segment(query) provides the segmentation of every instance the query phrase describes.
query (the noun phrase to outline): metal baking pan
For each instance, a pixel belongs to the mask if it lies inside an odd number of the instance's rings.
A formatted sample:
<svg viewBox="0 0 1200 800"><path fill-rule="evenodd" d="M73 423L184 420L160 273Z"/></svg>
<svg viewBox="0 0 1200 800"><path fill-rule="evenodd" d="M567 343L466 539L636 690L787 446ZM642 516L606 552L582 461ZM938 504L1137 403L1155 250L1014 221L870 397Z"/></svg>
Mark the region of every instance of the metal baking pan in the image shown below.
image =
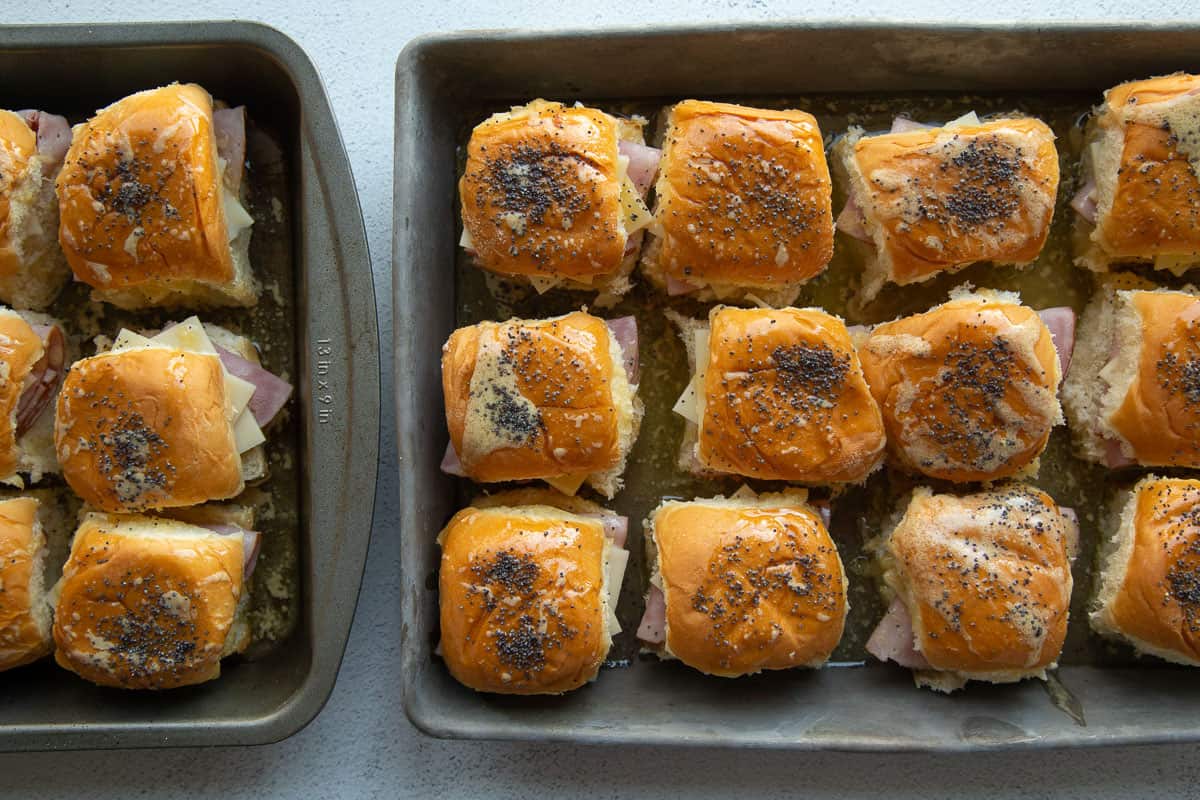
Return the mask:
<svg viewBox="0 0 1200 800"><path fill-rule="evenodd" d="M612 651L618 659L590 686L560 698L516 698L477 694L457 684L433 652L437 637L436 534L472 489L438 472L445 441L438 346L457 324L478 314L479 296L463 294L471 284L458 253L456 176L465 135L487 113L536 97L590 101L612 109L651 108L685 97L749 99L822 96L828 118L839 120L864 97L972 94L1001 111L1012 97L1040 98L1041 107L1086 111L1109 85L1134 78L1200 67L1200 23L1176 26L1047 24L959 26L824 22L798 24L554 32L471 32L434 35L412 41L397 63L394 272L397 387L402 533L402 673L404 709L415 725L432 736L605 743L722 745L765 748L946 751L1200 741L1200 684L1194 671L1145 660L1098 658L1082 614L1090 564L1078 564L1072 629L1076 642L1051 684L977 685L950 697L915 689L906 670L851 658L844 668L777 673L730 681L701 676L679 665L637 655L632 633L640 613L644 576L631 564L618 613L624 628ZM663 457L641 440L671 441L645 423L632 466L640 456L665 470L673 470L673 445ZM1043 282L1042 291L1080 305L1079 282L1064 271L1061 285ZM671 334L651 331L642 349L664 347ZM640 517L634 516L630 549L639 561ZM619 494L615 508L639 513L646 504L627 500ZM642 471L625 492L638 496ZM1065 432L1059 429L1057 448L1066 457ZM868 583L851 565L852 585ZM560 314L570 299L543 310ZM861 587L851 605L868 602Z"/></svg>
<svg viewBox="0 0 1200 800"><path fill-rule="evenodd" d="M266 287L259 308L208 315L235 322L269 347L263 352L269 367L286 374L296 387L287 425L271 436L274 508L266 545L281 565L276 577L297 587L284 592L272 581L255 582L251 602L271 605L277 629L245 658L226 660L219 681L164 693L134 693L96 688L48 662L0 675L0 751L57 749L252 744L276 741L297 732L318 713L331 692L345 646L361 580L371 526L377 470L380 373L378 329L364 227L348 160L319 75L300 47L278 31L259 24L239 22L187 23L0 27L0 106L43 108L67 115L73 122L131 92L175 81L195 81L222 99L246 105L252 126L248 136L255 231L250 254ZM85 300L80 288L70 287L63 304Z"/></svg>

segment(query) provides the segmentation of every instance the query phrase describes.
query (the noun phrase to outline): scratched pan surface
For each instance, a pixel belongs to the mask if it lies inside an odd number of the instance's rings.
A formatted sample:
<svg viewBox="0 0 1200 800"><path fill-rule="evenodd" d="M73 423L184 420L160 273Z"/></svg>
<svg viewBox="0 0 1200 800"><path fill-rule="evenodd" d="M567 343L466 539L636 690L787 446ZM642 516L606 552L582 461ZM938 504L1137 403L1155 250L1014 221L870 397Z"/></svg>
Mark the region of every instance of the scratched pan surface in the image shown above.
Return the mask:
<svg viewBox="0 0 1200 800"><path fill-rule="evenodd" d="M379 384L378 331L365 235L347 158L322 85L309 59L296 44L271 28L251 23L154 24L8 27L0 38L0 108L37 107L66 115L73 122L131 92L175 81L196 81L220 99L247 106L250 210L255 220L250 256L265 290L257 308L206 313L204 317L243 332L259 343L267 367L285 376L297 387L285 419L269 436L269 502L260 512L265 561L252 579L250 616L255 642L245 656L226 661L219 681L165 693L132 693L96 688L47 662L0 675L0 750L22 750L266 743L292 735L316 715L331 691L347 638L361 580L373 510L378 444ZM80 285L70 285L51 311L65 320L88 356L94 334L114 335L121 326L155 326L179 314L124 313L90 304Z"/></svg>
<svg viewBox="0 0 1200 800"><path fill-rule="evenodd" d="M584 101L617 112L654 116L669 100L696 97L805 108L817 116L828 141L850 123L884 129L897 111L927 120L950 119L968 111L1022 111L1046 118L1058 133L1064 178L1054 230L1044 253L1029 271L975 267L954 278L892 293L864 310L848 305L863 254L841 236L829 273L806 288L798 304L821 305L856 322L873 322L929 307L959 282L1020 290L1031 306L1084 305L1091 290L1090 278L1069 265L1069 198L1078 164L1078 119L1114 82L1173 71L1200 69L1200 28L1049 26L942 27L824 23L791 26L557 33L503 32L448 34L417 40L404 49L397 66L394 274L398 384L402 518L403 687L406 712L419 728L436 736L819 749L942 750L1200 740L1200 683L1195 672L1136 657L1089 634L1084 614L1099 533L1099 510L1114 481L1071 457L1065 430L1056 431L1036 483L1081 512L1084 551L1077 563L1072 624L1061 667L1050 684L974 685L950 698L915 689L906 671L866 660L863 643L881 613L861 548L903 485L879 479L833 502L833 532L850 572L852 611L833 668L723 681L639 654L634 637L645 585L640 521L662 496L694 496L735 489L737 482L696 482L673 466L683 424L668 411L685 382L682 348L662 321L661 300L641 286L611 314L635 313L642 334L643 392L648 411L623 490L611 505L631 517L631 564L617 613L624 627L597 682L562 698L519 699L477 694L455 683L433 651L437 639L436 532L478 490L437 471L446 440L440 386L439 345L454 327L483 319L558 314L587 301L585 296L556 291L501 307L458 250L456 178L469 128L491 112L536 97ZM700 305L679 308L699 315Z"/></svg>

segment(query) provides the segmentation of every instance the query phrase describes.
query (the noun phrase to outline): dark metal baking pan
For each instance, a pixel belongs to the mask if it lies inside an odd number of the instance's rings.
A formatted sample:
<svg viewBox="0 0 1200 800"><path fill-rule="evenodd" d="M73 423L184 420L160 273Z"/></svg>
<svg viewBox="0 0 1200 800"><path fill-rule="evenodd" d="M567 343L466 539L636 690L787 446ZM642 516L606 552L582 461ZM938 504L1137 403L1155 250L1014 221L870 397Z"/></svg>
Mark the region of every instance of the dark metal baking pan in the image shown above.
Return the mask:
<svg viewBox="0 0 1200 800"><path fill-rule="evenodd" d="M267 26L240 22L187 23L0 27L0 107L38 107L66 114L74 121L129 93L175 81L197 81L219 98L246 105L252 125L248 138L255 231L250 255L267 288L256 310L218 313L269 346L264 352L268 366L287 375L296 388L287 424L271 435L274 506L266 545L282 565L272 581L255 581L251 598L269 606L277 627L244 658L226 660L220 680L197 687L154 694L98 689L47 662L0 675L0 750L254 744L280 740L298 731L317 714L332 690L346 642L362 576L371 525L377 468L380 375L378 330L365 232L349 165L326 94L313 64L295 42ZM72 286L64 303L85 295Z"/></svg>
<svg viewBox="0 0 1200 800"><path fill-rule="evenodd" d="M1002 107L1006 96L1038 96L1086 111L1103 89L1123 80L1200 67L1200 25L946 25L825 22L783 25L565 32L469 32L431 36L409 43L397 62L394 269L397 405L401 472L403 700L409 718L426 733L446 737L820 749L942 751L1186 741L1200 741L1200 684L1194 671L1151 662L1065 659L1056 684L978 685L949 697L915 689L906 671L880 663L772 674L734 681L707 678L678 665L636 656L602 671L596 683L561 698L509 698L475 693L455 683L433 651L437 635L436 534L469 490L437 469L446 440L440 383L440 344L474 301L462 293L455 191L458 148L481 115L535 97L591 101L613 108L650 107L681 98L844 97L849 106L865 96L971 93ZM630 655L644 580L631 566L619 612L624 627L613 652ZM1088 639L1081 611L1089 565L1077 566L1076 610L1071 628ZM1060 290L1078 305L1079 291L1064 284ZM637 524L631 526L631 550L639 550ZM672 470L670 453L656 462Z"/></svg>

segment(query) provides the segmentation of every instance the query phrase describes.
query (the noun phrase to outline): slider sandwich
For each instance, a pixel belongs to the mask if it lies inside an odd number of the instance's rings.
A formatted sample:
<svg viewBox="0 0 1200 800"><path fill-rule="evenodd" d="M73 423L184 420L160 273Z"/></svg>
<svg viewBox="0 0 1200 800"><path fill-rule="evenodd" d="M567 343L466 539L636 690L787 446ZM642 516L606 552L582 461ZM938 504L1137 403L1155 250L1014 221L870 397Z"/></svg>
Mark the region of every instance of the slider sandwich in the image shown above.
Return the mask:
<svg viewBox="0 0 1200 800"><path fill-rule="evenodd" d="M439 651L454 678L476 691L510 694L563 694L595 679L619 628L615 610L629 553L624 549L628 521L592 503L546 490L524 490L488 497L457 513L437 538L442 551L439 579L441 636Z"/></svg>
<svg viewBox="0 0 1200 800"><path fill-rule="evenodd" d="M841 639L848 607L846 575L837 550L827 530L827 513L810 504L804 490L758 495L744 487L734 497L662 502L645 522L647 559L652 571L645 612L637 633L639 639L662 658L674 658L706 674L732 678L768 670L822 666Z"/></svg>
<svg viewBox="0 0 1200 800"><path fill-rule="evenodd" d="M59 322L44 314L0 308L0 483L22 487L40 482L46 474L56 474L60 471L53 443L53 401L62 383L68 356L68 341Z"/></svg>
<svg viewBox="0 0 1200 800"><path fill-rule="evenodd" d="M53 650L50 589L61 562L61 551L73 528L73 522L62 510L53 494L46 489L14 496L9 494L0 499L0 670L7 670L39 660Z"/></svg>
<svg viewBox="0 0 1200 800"><path fill-rule="evenodd" d="M59 665L98 685L127 689L168 689L201 683L219 677L221 658L244 651L252 639L246 616L249 594L247 587L259 550L260 535L218 511L211 521L199 520L195 523L131 514L86 513L76 532L69 557L53 593L55 658Z"/></svg>
<svg viewBox="0 0 1200 800"><path fill-rule="evenodd" d="M903 285L925 281L940 273L957 271L975 262L1024 265L1036 260L1048 236L1059 180L1059 162L1051 129L1034 118L1007 118L981 122L973 113L939 128L896 118L891 132L872 136L853 126L835 147L849 184L847 203L837 220L837 229L868 244L871 250L863 280L863 298L870 301L887 282Z"/></svg>
<svg viewBox="0 0 1200 800"><path fill-rule="evenodd" d="M1080 326L1079 345L1064 387L1063 399L1078 457L1113 468L1132 465L1151 466L1200 467L1200 299L1192 288L1182 291L1152 290L1117 290L1101 287L1083 314Z"/></svg>
<svg viewBox="0 0 1200 800"><path fill-rule="evenodd" d="M1126 642L1140 652L1176 663L1195 666L1200 665L1200 480L1148 477L1118 496L1110 523L1111 535L1102 547L1101 570L1090 616L1092 628L1103 635Z"/></svg>
<svg viewBox="0 0 1200 800"><path fill-rule="evenodd" d="M248 306L256 304L259 290L247 256L253 220L246 210L246 136L244 108L218 108L205 90L195 84L173 84L125 97L74 129L73 139L57 183L60 212L59 241L76 278L92 287L93 298L128 309L162 306Z"/></svg>
<svg viewBox="0 0 1200 800"><path fill-rule="evenodd" d="M658 166L659 150L645 146L641 119L623 119L580 105L569 106L539 99L491 117L475 127L468 144L465 170L459 184L463 230L461 245L471 254L476 264L491 273L532 285L540 293L556 287L600 293L600 304L607 304L630 289L629 276L641 247L643 231L652 221L644 200Z"/></svg>
<svg viewBox="0 0 1200 800"><path fill-rule="evenodd" d="M456 330L443 347L442 378L450 441L441 469L483 483L540 479L570 496L585 482L610 499L620 488L626 459L637 435L643 408L636 395L638 376L637 322L631 317L605 321L582 311L551 319L484 322Z"/></svg>
<svg viewBox="0 0 1200 800"><path fill-rule="evenodd" d="M692 377L673 410L687 420L679 464L683 469L701 475L730 474L768 480L785 480L817 485L859 484L883 462L886 434L880 410L870 392L848 330L841 320L818 309L743 309L721 306L712 308L706 322L672 315L687 349Z"/></svg>
<svg viewBox="0 0 1200 800"><path fill-rule="evenodd" d="M1018 294L962 287L951 292L951 300L927 312L875 326L859 347L863 371L884 416L892 460L906 471L955 482L987 481L1035 473L1053 427L1063 421L1057 391L1073 346L1074 313L1068 308L1054 308L1039 313L1021 304Z"/></svg>
<svg viewBox="0 0 1200 800"><path fill-rule="evenodd" d="M1095 110L1087 127L1082 163L1082 183L1071 204L1077 214L1075 263L1096 271L1105 271L1117 263L1143 263L1178 274L1200 264L1200 133L1200 75L1176 74L1122 84L1106 91L1104 102Z"/></svg>
<svg viewBox="0 0 1200 800"><path fill-rule="evenodd" d="M63 474L71 488L86 502L98 510L117 513L180 507L233 497L266 474L266 463L261 446L267 440L263 431L276 418L290 395L291 386L259 365L257 352L250 340L193 317L149 337L123 329L109 350L72 364L58 399L54 440Z"/></svg>
<svg viewBox="0 0 1200 800"><path fill-rule="evenodd" d="M0 109L0 301L21 309L43 310L58 295L69 273L66 262L56 240L58 209L54 186L71 137L69 123L62 117L33 110L14 112Z"/></svg>
<svg viewBox="0 0 1200 800"><path fill-rule="evenodd" d="M671 295L689 295L701 300L732 300L753 296L777 307L794 302L802 285L824 271L833 253L833 220L831 208L831 182L817 119L804 111L759 109L723 103L688 100L669 108L656 192L655 223L642 259L642 271L653 284Z"/></svg>
<svg viewBox="0 0 1200 800"><path fill-rule="evenodd" d="M917 685L948 693L961 688L970 680L1007 684L1031 677L1045 678L1046 670L1055 666L1066 635L1072 583L1071 563L1078 550L1078 529L1074 511L1059 508L1049 496L1035 488L1017 484L963 496L935 494L927 488L918 488L881 536L870 543L882 574L884 599L891 604L867 643L867 650L878 659L912 669Z"/></svg>

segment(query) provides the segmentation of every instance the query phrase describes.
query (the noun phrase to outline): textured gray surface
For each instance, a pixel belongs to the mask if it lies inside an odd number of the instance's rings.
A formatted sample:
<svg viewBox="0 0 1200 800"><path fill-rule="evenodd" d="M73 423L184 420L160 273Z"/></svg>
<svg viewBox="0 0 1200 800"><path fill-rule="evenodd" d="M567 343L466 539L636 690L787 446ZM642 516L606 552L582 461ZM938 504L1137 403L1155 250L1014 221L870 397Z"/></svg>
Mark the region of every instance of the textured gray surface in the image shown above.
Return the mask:
<svg viewBox="0 0 1200 800"><path fill-rule="evenodd" d="M326 709L310 727L287 742L263 748L0 756L0 795L18 797L253 797L542 796L560 792L567 795L656 797L676 793L699 797L752 793L757 796L918 797L1200 797L1197 748L1183 746L1082 752L935 757L826 754L813 756L709 750L660 750L443 742L423 738L406 723L398 702L397 562L394 430L385 412L382 468L374 539L359 611L339 682ZM844 16L845 2L765 2L761 0L660 0L653 4L560 0L556 3L480 2L364 2L347 4L318 0L195 3L176 0L3 5L3 22L97 21L251 16L279 27L307 49L325 78L351 156L367 221L384 332L391 329L388 287L391 151L392 72L397 53L407 39L425 31L510 26L581 26L667 22ZM1141 0L1054 4L1015 0L1001 6L990 0L895 0L852 9L857 16L958 20L1009 18L1106 19L1200 16L1194 0L1157 3Z"/></svg>

